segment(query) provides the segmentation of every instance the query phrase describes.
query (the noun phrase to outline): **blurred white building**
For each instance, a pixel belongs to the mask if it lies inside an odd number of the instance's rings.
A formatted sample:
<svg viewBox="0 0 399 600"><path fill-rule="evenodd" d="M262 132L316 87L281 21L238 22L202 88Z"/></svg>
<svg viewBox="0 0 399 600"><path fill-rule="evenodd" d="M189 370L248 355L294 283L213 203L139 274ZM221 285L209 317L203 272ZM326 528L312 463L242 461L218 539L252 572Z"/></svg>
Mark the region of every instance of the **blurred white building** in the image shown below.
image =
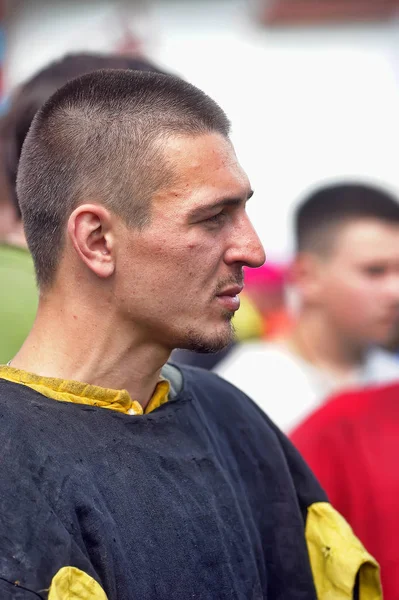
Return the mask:
<svg viewBox="0 0 399 600"><path fill-rule="evenodd" d="M233 123L233 138L239 156L249 175L256 193L248 208L270 258L284 259L291 251L290 216L293 205L308 188L325 179L360 177L378 181L399 192L399 170L396 165L399 146L399 24L396 20L379 24L269 29L257 25L251 14L251 3L245 0L165 0L118 2L124 12L115 11L116 2L97 0L24 2L12 0L13 14L8 29L5 86L8 91L49 61L71 51L107 51L121 44L129 29L141 39L146 52L156 62L191 81L217 100L227 112Z"/></svg>

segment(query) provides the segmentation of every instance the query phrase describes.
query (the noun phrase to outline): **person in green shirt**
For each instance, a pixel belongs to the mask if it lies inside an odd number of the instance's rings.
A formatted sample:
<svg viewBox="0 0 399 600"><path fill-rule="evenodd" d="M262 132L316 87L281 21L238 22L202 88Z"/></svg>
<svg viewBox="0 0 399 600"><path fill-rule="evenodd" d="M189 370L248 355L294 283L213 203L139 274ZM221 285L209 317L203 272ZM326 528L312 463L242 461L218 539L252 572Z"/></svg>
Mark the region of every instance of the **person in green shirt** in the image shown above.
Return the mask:
<svg viewBox="0 0 399 600"><path fill-rule="evenodd" d="M33 264L29 251L25 247L8 244L4 241L0 246L0 280L1 284L0 305L0 365L8 362L21 346L33 323L36 312L38 300Z"/></svg>
<svg viewBox="0 0 399 600"><path fill-rule="evenodd" d="M15 194L10 193L10 184L4 168L4 159L0 163L0 304L0 364L8 362L21 346L33 323L38 303L38 294L35 279L33 262L27 247L20 214ZM5 147L3 143L0 150L5 152Z"/></svg>

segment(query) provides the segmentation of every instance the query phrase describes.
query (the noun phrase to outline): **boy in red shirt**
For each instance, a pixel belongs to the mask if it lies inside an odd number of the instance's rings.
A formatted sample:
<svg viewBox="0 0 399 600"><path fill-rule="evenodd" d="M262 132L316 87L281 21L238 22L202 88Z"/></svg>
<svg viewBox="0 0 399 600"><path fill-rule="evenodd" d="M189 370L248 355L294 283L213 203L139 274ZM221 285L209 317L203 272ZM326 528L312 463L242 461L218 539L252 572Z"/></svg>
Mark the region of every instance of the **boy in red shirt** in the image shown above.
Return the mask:
<svg viewBox="0 0 399 600"><path fill-rule="evenodd" d="M398 507L399 485L399 382L392 385L360 391L353 391L337 396L314 413L291 434L291 439L300 451L314 472L327 493L332 504L348 521L361 541L376 558L381 565L381 574L385 600L397 600L399 588L399 524Z"/></svg>

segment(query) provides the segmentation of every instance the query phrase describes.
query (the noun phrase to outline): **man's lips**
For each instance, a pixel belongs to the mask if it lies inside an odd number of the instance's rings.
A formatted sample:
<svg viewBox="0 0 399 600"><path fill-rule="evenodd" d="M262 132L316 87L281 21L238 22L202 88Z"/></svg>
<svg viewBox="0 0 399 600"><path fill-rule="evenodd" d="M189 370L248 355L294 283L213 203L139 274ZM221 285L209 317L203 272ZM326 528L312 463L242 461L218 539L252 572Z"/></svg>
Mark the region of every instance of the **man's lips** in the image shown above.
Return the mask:
<svg viewBox="0 0 399 600"><path fill-rule="evenodd" d="M236 296L241 293L242 289L243 291L243 286L237 285L227 288L216 295L219 297L223 297L228 296L232 297Z"/></svg>
<svg viewBox="0 0 399 600"><path fill-rule="evenodd" d="M217 294L217 298L223 305L225 309L229 311L234 312L239 309L240 305L240 301L239 294L244 287L237 285L236 286L232 286L228 288Z"/></svg>

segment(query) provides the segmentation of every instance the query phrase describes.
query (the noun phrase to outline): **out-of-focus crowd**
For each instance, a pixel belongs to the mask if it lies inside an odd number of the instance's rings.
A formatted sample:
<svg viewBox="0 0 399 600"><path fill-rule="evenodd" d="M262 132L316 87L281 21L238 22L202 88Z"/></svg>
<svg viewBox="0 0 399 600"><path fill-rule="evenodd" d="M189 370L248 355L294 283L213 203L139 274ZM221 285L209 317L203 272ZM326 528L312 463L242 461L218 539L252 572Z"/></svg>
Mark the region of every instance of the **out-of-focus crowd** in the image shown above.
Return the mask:
<svg viewBox="0 0 399 600"><path fill-rule="evenodd" d="M240 308L234 319L237 340L222 352L197 354L186 350L176 350L172 357L177 362L212 369L242 390L292 439L323 485L332 503L346 518L369 551L380 563L386 599L393 600L399 588L399 552L396 542L399 525L396 503L399 487L396 459L399 449L399 332L399 200L387 190L367 182L341 181L316 188L298 204L294 217L295 256L286 264L268 263L257 269L246 268ZM82 54L68 56L44 69L16 90L1 124L0 205L0 363L6 364L18 350L33 324L37 305L37 292L32 261L26 243L15 190L18 162L24 140L36 112L54 91L73 77L102 68L159 70L145 59Z"/></svg>

